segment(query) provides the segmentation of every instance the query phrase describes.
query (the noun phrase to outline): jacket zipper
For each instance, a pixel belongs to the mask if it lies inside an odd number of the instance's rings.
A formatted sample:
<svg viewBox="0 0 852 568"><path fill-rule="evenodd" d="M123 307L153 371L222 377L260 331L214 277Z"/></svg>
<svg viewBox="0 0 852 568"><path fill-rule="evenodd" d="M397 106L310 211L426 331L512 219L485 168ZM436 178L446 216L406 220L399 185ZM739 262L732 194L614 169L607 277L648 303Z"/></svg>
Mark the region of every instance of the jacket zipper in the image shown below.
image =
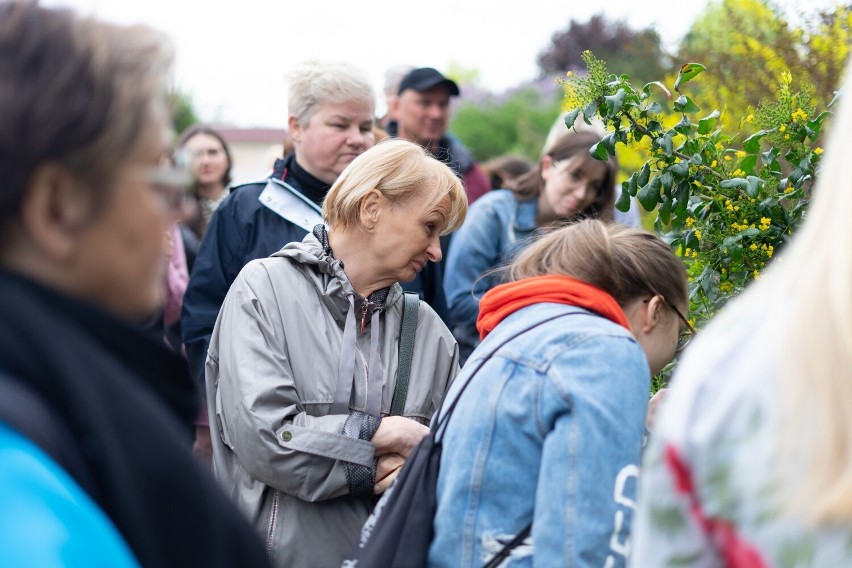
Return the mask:
<svg viewBox="0 0 852 568"><path fill-rule="evenodd" d="M278 514L280 495L279 490L275 489L274 492L269 521L266 547L267 549L267 556L272 557L273 551L273 540L276 528L277 528Z"/></svg>
<svg viewBox="0 0 852 568"><path fill-rule="evenodd" d="M361 319L360 332L364 334L366 326L368 312L371 304L370 300L365 300L362 304L361 315Z"/></svg>

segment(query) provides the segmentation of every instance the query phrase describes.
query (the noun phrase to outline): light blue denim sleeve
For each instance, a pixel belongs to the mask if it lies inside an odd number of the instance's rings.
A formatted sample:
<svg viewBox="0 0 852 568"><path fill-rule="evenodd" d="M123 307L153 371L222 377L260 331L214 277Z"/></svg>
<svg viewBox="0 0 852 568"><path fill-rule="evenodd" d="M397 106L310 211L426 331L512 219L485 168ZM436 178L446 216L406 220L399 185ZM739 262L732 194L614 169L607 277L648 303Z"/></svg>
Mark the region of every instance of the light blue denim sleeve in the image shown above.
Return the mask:
<svg viewBox="0 0 852 568"><path fill-rule="evenodd" d="M478 314L478 299L493 286L494 278L478 278L484 273L497 266L500 260L500 233L505 231L504 222L493 203L490 193L470 206L466 220L463 225L454 236L448 254L444 279L444 289L447 299L451 320L454 325L474 326Z"/></svg>
<svg viewBox="0 0 852 568"><path fill-rule="evenodd" d="M549 430L543 445L537 488L533 532L536 565L558 566L625 568L629 549L629 537L635 506L640 454L648 396L650 374L644 353L632 339L622 336L595 336L581 349L569 349L550 367L548 387L542 393L539 415Z"/></svg>

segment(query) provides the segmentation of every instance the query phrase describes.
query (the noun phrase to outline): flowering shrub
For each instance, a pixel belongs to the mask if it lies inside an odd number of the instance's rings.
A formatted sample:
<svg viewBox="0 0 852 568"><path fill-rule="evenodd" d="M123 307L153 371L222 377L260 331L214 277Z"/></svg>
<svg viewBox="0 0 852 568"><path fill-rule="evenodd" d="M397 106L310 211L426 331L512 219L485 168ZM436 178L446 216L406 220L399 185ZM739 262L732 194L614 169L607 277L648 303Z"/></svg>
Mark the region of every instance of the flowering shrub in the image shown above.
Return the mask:
<svg viewBox="0 0 852 568"><path fill-rule="evenodd" d="M570 73L564 81L567 125L572 125L579 115L586 121L597 115L608 129L604 138L590 150L593 156L602 160L615 153L618 143L645 153L646 161L622 183L622 196L615 206L625 211L634 196L646 211L656 211L655 229L680 254L686 264L690 283L690 321L698 327L755 278L780 252L805 214L822 149L816 145L829 110L819 112L812 106L810 89L806 84L793 93L790 73L783 73L775 100L764 102L740 120L736 131L727 134L720 125L720 110L704 111L686 94L681 93L683 86L706 70L703 65L691 63L682 66L673 87L677 97L659 80L636 89L627 75L610 75L604 63L587 51L582 55L589 72L583 76Z"/></svg>

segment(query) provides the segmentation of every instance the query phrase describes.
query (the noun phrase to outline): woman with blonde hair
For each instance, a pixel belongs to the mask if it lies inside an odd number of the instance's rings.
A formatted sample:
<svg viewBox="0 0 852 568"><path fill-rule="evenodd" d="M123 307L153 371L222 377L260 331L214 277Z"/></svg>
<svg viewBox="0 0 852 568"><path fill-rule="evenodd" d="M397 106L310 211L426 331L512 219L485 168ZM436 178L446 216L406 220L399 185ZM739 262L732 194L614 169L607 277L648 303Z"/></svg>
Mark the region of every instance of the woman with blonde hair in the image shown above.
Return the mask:
<svg viewBox="0 0 852 568"><path fill-rule="evenodd" d="M824 162L806 223L759 281L714 319L681 361L644 462L633 565L645 567L672 565L750 567L775 566L852 566L852 431L848 422L852 412L852 258L844 248L852 241L852 227L847 218L852 206L852 183L847 160L852 124L852 101L844 99L834 120Z"/></svg>
<svg viewBox="0 0 852 568"><path fill-rule="evenodd" d="M587 219L548 234L521 253L509 269L509 281L490 290L481 300L477 326L482 340L447 394L447 402L436 420L442 450L433 538L428 566L445 567L497 565L496 554L507 551L519 565L624 567L631 522L651 374L658 372L674 355L680 333L688 326L683 315L688 305L686 270L667 245L650 233ZM444 408L455 408L443 428Z"/></svg>
<svg viewBox="0 0 852 568"><path fill-rule="evenodd" d="M212 432L214 473L226 490L257 525L277 566L338 566L354 542L375 501L395 477L409 452L428 431L427 424L459 366L456 341L432 309L415 298L416 328L410 364L403 366L401 352L404 298L399 282L412 280L426 263L441 261L440 236L458 228L467 210L464 189L452 171L415 144L393 139L379 144L354 160L335 182L322 206L326 225L318 225L299 243L291 243L269 258L252 261L242 270L227 295L212 336L207 364L207 390L211 422L220 426ZM391 406L396 399L398 371L406 366L411 369L404 404Z"/></svg>

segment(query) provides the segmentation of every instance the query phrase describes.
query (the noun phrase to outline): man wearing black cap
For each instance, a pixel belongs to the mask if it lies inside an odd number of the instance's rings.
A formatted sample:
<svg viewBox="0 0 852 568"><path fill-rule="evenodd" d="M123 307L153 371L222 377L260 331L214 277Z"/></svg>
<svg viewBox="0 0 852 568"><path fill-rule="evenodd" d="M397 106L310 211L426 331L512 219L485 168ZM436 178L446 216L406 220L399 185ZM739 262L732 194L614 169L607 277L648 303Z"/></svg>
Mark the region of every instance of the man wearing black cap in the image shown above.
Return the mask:
<svg viewBox="0 0 852 568"><path fill-rule="evenodd" d="M450 97L459 95L460 91L456 83L445 77L434 68L415 68L404 76L400 83L397 97L391 102L393 113L397 118L397 122L387 125L390 135L417 143L426 148L438 159L444 162L453 169L463 181L470 204L491 189L489 180L474 159L470 151L457 140L446 133L450 115Z"/></svg>

